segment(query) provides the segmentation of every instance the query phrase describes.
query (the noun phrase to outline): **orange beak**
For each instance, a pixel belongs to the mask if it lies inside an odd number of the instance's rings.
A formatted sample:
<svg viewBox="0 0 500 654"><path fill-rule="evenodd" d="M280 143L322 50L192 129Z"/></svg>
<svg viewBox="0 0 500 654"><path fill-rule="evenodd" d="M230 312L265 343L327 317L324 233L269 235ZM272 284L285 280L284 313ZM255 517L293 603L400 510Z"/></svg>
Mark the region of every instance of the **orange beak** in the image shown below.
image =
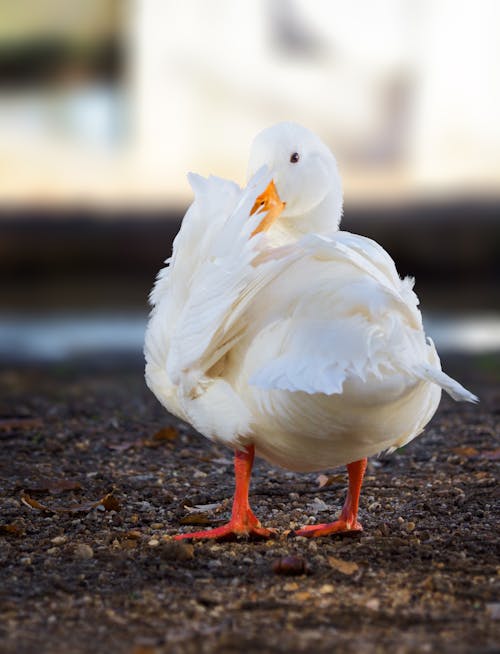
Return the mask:
<svg viewBox="0 0 500 654"><path fill-rule="evenodd" d="M257 213L264 213L266 214L255 230L252 233L251 237L260 232L268 230L283 211L287 203L281 201L276 189L274 181L271 181L262 194L258 196L252 209L250 215Z"/></svg>

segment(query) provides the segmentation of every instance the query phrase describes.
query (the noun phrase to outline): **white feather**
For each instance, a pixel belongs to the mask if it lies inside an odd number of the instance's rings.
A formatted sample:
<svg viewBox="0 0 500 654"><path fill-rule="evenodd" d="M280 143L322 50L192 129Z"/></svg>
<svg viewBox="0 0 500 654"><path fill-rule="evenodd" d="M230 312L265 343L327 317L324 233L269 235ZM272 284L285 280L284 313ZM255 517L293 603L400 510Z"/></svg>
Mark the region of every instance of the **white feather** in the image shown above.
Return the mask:
<svg viewBox="0 0 500 654"><path fill-rule="evenodd" d="M457 400L476 401L476 397L442 371L434 345L425 336L412 278L400 280L392 258L375 241L335 229L340 216L329 213L334 205L340 212L341 202L330 195L340 187L336 177L323 192L316 179L311 187L288 184L289 206L268 233L251 236L263 216L249 216L253 203L271 179L283 179L288 169L276 170L276 157L269 164L275 168L261 167L244 190L220 178L189 175L195 198L184 219L166 268L160 273L150 297L153 307L145 344L147 382L162 404L209 438L221 440L234 447L254 442L258 453L274 462L295 470L319 470L401 446L419 434L436 411L442 388ZM289 207L301 206L302 215L290 214ZM336 174L336 167L327 162L322 168ZM310 221L319 231L306 228ZM300 201L291 196L302 192ZM314 149L314 138L306 147ZM263 151L269 157L267 141ZM318 203L316 194L326 198Z"/></svg>

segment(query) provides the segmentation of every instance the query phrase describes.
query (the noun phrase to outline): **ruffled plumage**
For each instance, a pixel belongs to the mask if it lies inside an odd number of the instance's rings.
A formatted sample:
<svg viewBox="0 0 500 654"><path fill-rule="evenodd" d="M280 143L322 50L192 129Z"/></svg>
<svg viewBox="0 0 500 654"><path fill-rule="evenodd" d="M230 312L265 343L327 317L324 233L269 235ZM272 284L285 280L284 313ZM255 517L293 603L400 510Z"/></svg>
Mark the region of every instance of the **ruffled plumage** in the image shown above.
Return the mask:
<svg viewBox="0 0 500 654"><path fill-rule="evenodd" d="M189 176L196 197L184 219L166 268L160 273L151 295L153 308L145 342L147 384L165 407L209 438L220 440L236 448L253 443L259 455L293 470L317 470L343 464L405 444L421 432L434 413L443 387L454 399L475 401L476 397L442 372L434 344L425 337L412 279L400 279L391 257L375 241L340 230L327 235L307 234L294 240L275 239L272 233L251 235L263 216L249 216L253 203L272 178L266 169L261 169L244 189L223 179Z"/></svg>

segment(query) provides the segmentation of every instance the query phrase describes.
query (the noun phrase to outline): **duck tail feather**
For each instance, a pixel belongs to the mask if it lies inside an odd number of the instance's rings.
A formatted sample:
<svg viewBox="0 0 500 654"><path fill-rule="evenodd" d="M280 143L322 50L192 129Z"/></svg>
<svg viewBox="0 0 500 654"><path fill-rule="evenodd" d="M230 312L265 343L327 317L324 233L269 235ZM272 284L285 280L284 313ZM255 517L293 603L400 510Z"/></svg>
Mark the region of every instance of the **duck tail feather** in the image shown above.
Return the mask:
<svg viewBox="0 0 500 654"><path fill-rule="evenodd" d="M464 387L458 382L442 371L433 367L424 365L418 367L415 371L418 377L436 384L446 391L454 400L475 403L479 402L479 398Z"/></svg>

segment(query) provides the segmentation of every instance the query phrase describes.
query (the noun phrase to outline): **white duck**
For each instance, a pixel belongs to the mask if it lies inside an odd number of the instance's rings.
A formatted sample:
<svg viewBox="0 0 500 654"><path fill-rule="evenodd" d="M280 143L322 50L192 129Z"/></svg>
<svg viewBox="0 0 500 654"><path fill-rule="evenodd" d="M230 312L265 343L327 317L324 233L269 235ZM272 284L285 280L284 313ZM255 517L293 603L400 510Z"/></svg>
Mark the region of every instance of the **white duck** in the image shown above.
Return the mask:
<svg viewBox="0 0 500 654"><path fill-rule="evenodd" d="M443 372L434 346L425 336L412 279L400 279L390 256L373 240L338 230L342 212L342 188L334 156L312 132L294 123L282 123L262 131L254 141L250 157L248 186L243 190L230 181L189 175L196 198L186 214L166 267L161 271L150 297L153 308L146 336L146 378L148 386L166 408L212 440L221 441L235 449L236 486L231 520L227 525L211 530L181 535L177 538L224 538L242 535L269 537L273 531L263 528L249 507L248 492L254 452L271 462L295 471L316 471L347 463L350 487L339 519L331 523L304 527L296 533L307 536L320 536L340 531L362 529L357 519L359 495L368 456L402 446L420 434L437 409L443 387L455 400L476 401L476 397Z"/></svg>

